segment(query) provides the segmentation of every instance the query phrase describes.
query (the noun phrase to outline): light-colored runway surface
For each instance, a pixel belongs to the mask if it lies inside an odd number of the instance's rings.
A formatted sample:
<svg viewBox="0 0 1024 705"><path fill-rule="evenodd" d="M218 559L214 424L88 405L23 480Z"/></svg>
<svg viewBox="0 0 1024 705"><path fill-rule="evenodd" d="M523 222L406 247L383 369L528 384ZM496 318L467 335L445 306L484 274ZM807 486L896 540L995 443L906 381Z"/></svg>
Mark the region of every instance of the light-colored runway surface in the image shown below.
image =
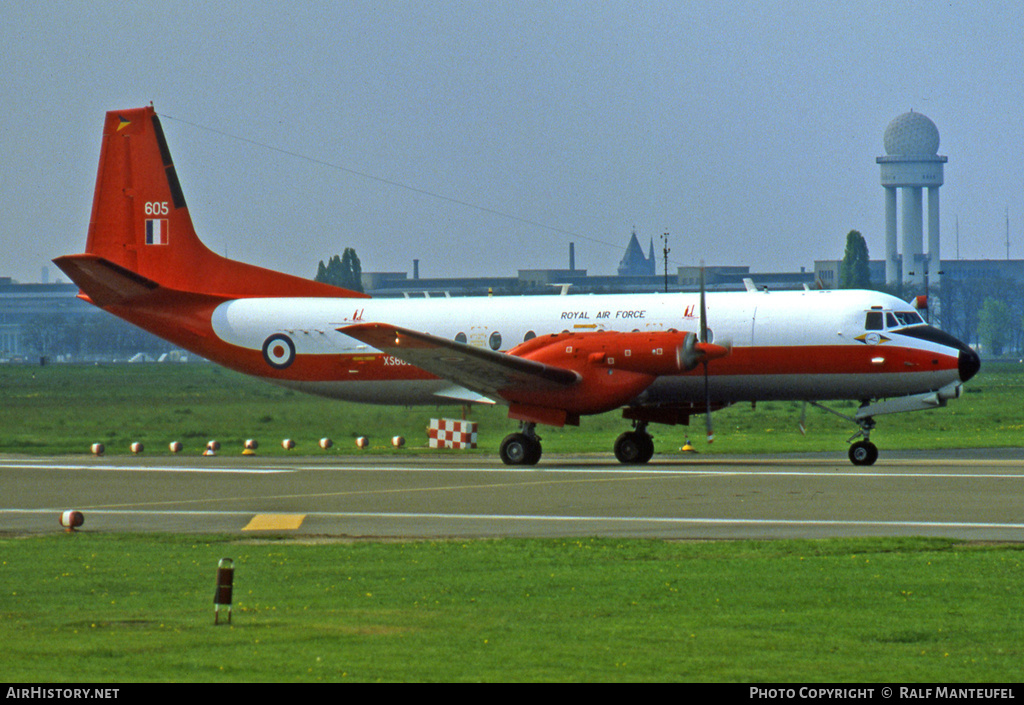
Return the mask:
<svg viewBox="0 0 1024 705"><path fill-rule="evenodd" d="M311 458L174 457L44 458L0 457L0 532L60 532L59 515L76 508L86 517L82 532L158 531L389 537L616 536L692 539L860 536L942 536L982 540L1024 541L1024 449L961 451L885 452L876 465L865 469L852 466L842 455L740 457L720 456L659 457L642 468L627 468L606 457L547 457L534 469L509 469L496 459L478 456L408 457L394 456Z"/></svg>

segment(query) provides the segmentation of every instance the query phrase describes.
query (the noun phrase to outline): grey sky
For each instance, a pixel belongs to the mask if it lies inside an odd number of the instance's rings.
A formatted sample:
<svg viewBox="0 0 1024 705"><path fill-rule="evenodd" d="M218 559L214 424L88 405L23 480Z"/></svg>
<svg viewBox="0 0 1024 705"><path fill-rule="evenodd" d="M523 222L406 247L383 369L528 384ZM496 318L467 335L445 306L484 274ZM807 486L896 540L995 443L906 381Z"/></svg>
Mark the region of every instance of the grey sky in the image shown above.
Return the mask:
<svg viewBox="0 0 1024 705"><path fill-rule="evenodd" d="M365 271L409 271L419 258L422 276L514 275L517 268L567 267L569 241L576 241L577 266L596 274L613 274L634 226L644 245L668 231L672 266L683 264L750 264L754 271L792 270L841 255L848 230L863 231L874 259L884 256L883 192L876 163L887 123L910 108L931 117L942 135L939 153L949 156L942 196L943 258L956 257L956 219L962 258L1005 258L1005 213L1009 210L1012 258L1024 257L1022 133L1024 5L1016 1L648 2L450 2L244 2L28 3L0 1L0 94L3 98L0 187L0 275L35 282L52 257L84 250L104 111L153 103L161 116L197 230L211 248L239 259L311 277L319 260L355 246Z"/></svg>

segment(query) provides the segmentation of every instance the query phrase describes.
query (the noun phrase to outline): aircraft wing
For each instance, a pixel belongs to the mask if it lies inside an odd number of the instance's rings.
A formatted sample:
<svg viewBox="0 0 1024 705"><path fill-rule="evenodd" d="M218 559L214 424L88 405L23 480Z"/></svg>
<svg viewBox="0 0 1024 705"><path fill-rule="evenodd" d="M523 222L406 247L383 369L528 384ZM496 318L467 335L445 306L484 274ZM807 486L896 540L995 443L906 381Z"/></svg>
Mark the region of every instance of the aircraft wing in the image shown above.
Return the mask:
<svg viewBox="0 0 1024 705"><path fill-rule="evenodd" d="M502 397L501 391L526 388L536 391L563 389L577 383L581 377L574 371L416 331L381 323L365 323L341 327L338 331L441 378L449 380L471 391L490 397Z"/></svg>

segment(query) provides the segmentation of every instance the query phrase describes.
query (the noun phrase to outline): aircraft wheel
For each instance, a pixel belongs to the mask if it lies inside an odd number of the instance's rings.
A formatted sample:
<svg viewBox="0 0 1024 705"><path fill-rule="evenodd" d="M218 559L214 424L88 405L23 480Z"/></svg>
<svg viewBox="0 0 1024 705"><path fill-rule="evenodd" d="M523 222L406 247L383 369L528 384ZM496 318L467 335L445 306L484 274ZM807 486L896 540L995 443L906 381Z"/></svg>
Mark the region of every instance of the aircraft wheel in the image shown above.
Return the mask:
<svg viewBox="0 0 1024 705"><path fill-rule="evenodd" d="M849 458L854 465L863 466L873 465L877 459L878 455L878 449L872 442L864 440L855 443L850 447L849 454Z"/></svg>
<svg viewBox="0 0 1024 705"><path fill-rule="evenodd" d="M499 453L504 465L535 465L539 462L542 452L542 448L539 440L522 433L513 433L506 437L501 444Z"/></svg>
<svg viewBox="0 0 1024 705"><path fill-rule="evenodd" d="M526 463L529 465L536 465L542 457L542 447L539 438L527 436L531 445L530 455Z"/></svg>
<svg viewBox="0 0 1024 705"><path fill-rule="evenodd" d="M642 452L638 460L639 463L647 463L653 457L654 451L654 445L652 437L645 433L639 433L636 435L640 436L641 446Z"/></svg>
<svg viewBox="0 0 1024 705"><path fill-rule="evenodd" d="M654 451L653 439L646 433L632 431L622 433L614 443L614 452L616 457L622 464L643 464L649 461L653 455Z"/></svg>

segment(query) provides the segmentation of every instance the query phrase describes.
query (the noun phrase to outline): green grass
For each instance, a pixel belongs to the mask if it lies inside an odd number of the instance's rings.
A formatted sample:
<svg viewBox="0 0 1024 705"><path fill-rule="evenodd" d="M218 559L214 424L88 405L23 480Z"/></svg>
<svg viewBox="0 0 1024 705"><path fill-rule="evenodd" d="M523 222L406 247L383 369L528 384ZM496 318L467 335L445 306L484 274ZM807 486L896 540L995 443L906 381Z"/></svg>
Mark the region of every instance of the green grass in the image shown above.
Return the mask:
<svg viewBox="0 0 1024 705"><path fill-rule="evenodd" d="M0 638L5 643L0 678L8 682L273 681L516 681L1007 682L1019 680L1024 644L1021 591L1024 586L1024 545L974 545L941 539L878 539L695 543L611 539L384 542L329 542L150 535L107 536L85 533L0 539ZM213 626L213 592L217 561L224 556L235 559L235 593L231 625Z"/></svg>
<svg viewBox="0 0 1024 705"><path fill-rule="evenodd" d="M509 681L1016 682L1024 653L1022 545L975 545L942 539L877 539L694 543L613 539L458 541L338 542L312 537L294 540L225 536L64 534L0 537L0 679L10 682ZM296 438L299 453L322 454L315 440L328 435L337 443L332 453L356 453L352 438L369 434L379 454L422 452L429 416L460 416L459 408L403 409L345 404L303 395L208 365L53 366L0 368L0 453L84 453L99 440L113 453L127 453L130 441L143 441L149 453L167 453L166 442L177 439L197 453L211 437L239 450L245 437L261 440L260 454L283 454L280 438ZM936 411L881 417L873 437L884 449L1021 445L1022 366L989 364L961 398ZM843 449L853 427L823 412L808 410L808 436L797 433L800 404L774 403L717 412L715 454ZM609 452L612 439L629 425L615 414L585 419L581 428L541 429L547 453ZM232 557L237 568L232 625L213 626L213 591L217 560ZM501 437L516 427L500 409L475 408L471 417L481 423L480 452L494 455ZM659 452L674 452L686 437L686 428L654 427ZM405 435L410 447L397 452L386 445L392 435ZM695 421L695 442L704 426Z"/></svg>
<svg viewBox="0 0 1024 705"><path fill-rule="evenodd" d="M179 439L190 453L199 453L210 439L220 440L227 453L240 448L247 437L260 441L260 454L284 453L279 441L288 437L297 440L296 453L321 454L316 441L325 435L335 441L334 453L355 453L354 439L362 434L372 439L370 452L391 453L390 438L399 434L407 439L406 454L426 447L426 429L430 416L461 417L460 407L390 407L345 403L306 395L207 364L175 365L0 366L0 453L87 453L94 442L104 442L108 453L127 454L132 441L144 442L148 453L167 453L167 443ZM978 377L967 384L963 397L938 410L881 416L871 438L883 449L1024 446L1021 400L1024 396L1024 366L1016 363L986 363ZM807 435L798 431L802 405L797 402L770 402L755 407L742 403L713 414L717 441L709 447L704 443L704 418L694 418L692 426L651 426L657 453L674 453L689 436L702 453L769 453L793 451L843 451L856 426L814 407L807 410ZM583 419L580 428L539 428L546 453L609 453L615 437L630 426L617 412ZM502 438L518 426L506 418L504 407L472 407L470 418L479 422L479 453L495 454ZM847 401L833 406L840 411L853 414L856 405Z"/></svg>

